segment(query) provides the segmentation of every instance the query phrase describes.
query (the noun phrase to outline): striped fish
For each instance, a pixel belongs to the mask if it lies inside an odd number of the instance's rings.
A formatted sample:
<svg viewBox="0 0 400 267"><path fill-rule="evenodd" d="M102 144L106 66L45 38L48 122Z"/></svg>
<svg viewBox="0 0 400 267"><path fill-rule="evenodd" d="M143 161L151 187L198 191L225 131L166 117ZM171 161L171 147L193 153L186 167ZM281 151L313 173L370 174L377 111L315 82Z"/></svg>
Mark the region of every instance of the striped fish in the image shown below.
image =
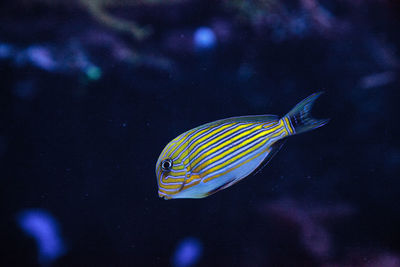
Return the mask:
<svg viewBox="0 0 400 267"><path fill-rule="evenodd" d="M297 105L287 114L281 118L274 115L242 116L225 119L205 124L190 130L180 135L167 144L158 159L156 165L156 173L158 184L158 195L166 199L177 198L203 198L231 186L249 175L265 162L267 163L279 150L282 144L282 140L288 136L311 130L323 126L329 120L318 120L311 117L310 112L312 105L321 93L315 93L305 99Z"/></svg>

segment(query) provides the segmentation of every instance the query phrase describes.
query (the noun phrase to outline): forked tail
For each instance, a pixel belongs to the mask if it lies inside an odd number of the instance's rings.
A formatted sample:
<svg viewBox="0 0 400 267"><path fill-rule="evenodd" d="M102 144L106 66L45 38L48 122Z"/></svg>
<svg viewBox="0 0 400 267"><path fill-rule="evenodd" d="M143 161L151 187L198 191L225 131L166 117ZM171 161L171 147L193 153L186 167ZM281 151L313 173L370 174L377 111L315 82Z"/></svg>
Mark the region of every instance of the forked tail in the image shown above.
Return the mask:
<svg viewBox="0 0 400 267"><path fill-rule="evenodd" d="M312 130L320 127L328 123L329 119L316 119L312 118L310 112L313 105L315 101L323 92L319 92L311 95L302 101L298 104L288 113L283 118L288 118L293 130L293 134L296 134Z"/></svg>

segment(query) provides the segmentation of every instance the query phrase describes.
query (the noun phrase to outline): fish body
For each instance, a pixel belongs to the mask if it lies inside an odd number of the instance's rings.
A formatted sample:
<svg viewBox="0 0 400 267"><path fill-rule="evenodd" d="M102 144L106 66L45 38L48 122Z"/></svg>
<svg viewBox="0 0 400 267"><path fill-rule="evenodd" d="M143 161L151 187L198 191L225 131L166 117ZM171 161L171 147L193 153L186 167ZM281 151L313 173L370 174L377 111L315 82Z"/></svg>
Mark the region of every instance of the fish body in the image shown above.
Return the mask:
<svg viewBox="0 0 400 267"><path fill-rule="evenodd" d="M177 198L203 198L231 186L246 177L274 156L281 146L286 137L323 126L329 120L319 120L311 118L310 111L314 102L321 93L315 93L296 105L289 113L282 117L271 115L242 116L225 119L205 124L183 133L168 143L161 153L156 164L156 173L158 184L158 195L166 199Z"/></svg>

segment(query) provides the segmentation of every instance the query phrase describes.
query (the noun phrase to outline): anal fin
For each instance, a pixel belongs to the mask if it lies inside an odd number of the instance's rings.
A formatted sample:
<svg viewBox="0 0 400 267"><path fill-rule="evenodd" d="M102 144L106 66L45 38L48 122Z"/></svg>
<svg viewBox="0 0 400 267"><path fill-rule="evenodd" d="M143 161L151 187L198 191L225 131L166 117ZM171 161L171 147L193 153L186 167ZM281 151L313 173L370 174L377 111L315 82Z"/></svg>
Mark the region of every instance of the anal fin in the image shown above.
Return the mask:
<svg viewBox="0 0 400 267"><path fill-rule="evenodd" d="M253 172L253 175L255 175L262 171L262 170L278 152L279 152L286 141L286 139L282 139L277 141L269 148L269 150L268 154L265 158L260 164Z"/></svg>

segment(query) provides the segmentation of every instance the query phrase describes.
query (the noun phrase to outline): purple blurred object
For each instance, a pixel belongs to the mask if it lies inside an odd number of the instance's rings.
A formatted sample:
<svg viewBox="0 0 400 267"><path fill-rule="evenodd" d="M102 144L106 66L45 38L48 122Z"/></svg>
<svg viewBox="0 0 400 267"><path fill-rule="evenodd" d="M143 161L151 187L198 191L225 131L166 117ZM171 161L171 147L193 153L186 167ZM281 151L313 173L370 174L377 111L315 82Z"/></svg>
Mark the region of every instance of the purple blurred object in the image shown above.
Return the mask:
<svg viewBox="0 0 400 267"><path fill-rule="evenodd" d="M212 28L218 41L218 43L220 43L224 44L232 42L232 41L234 37L234 31L231 22L227 20L221 19L215 19L212 23Z"/></svg>
<svg viewBox="0 0 400 267"><path fill-rule="evenodd" d="M363 77L360 82L360 86L365 89L380 87L384 86L393 82L396 80L396 75L395 73L390 71L386 71L386 72L372 74L367 76Z"/></svg>
<svg viewBox="0 0 400 267"><path fill-rule="evenodd" d="M262 208L262 212L268 213L275 218L278 218L280 222L283 222L289 225L292 225L299 229L300 233L300 240L306 250L317 259L324 259L328 258L332 255L333 249L332 239L329 233L324 226L323 222L331 221L334 218L348 216L354 213L354 209L348 205L342 204L338 204L330 206L302 204L289 198L271 202Z"/></svg>
<svg viewBox="0 0 400 267"><path fill-rule="evenodd" d="M17 221L20 228L29 236L33 238L36 242L38 249L38 253L39 261L41 265L48 265L64 254L66 250L64 243L60 235L58 222L56 220L51 214L44 210L36 209L29 209L19 213L17 216Z"/></svg>
<svg viewBox="0 0 400 267"><path fill-rule="evenodd" d="M195 265L199 260L202 254L203 248L202 244L201 243L197 238L192 237L188 237L180 241L175 250L172 260L172 266L177 267L187 267Z"/></svg>
<svg viewBox="0 0 400 267"><path fill-rule="evenodd" d="M369 249L356 249L351 249L345 257L345 259L338 262L323 264L322 267L382 267L400 267L400 257L399 255L389 251L376 251Z"/></svg>

